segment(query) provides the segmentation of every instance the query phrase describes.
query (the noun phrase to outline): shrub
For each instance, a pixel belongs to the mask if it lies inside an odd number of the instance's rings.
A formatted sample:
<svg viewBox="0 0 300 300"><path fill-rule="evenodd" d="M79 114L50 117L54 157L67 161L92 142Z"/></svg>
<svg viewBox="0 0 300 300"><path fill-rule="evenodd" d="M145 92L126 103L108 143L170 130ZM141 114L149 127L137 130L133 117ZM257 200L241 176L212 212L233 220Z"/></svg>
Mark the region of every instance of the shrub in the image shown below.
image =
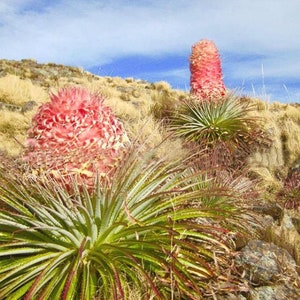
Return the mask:
<svg viewBox="0 0 300 300"><path fill-rule="evenodd" d="M277 200L284 208L289 209L298 209L300 205L300 182L299 171L299 167L298 165L298 169L294 170L288 174L287 178L284 180L283 184L283 188L276 194Z"/></svg>
<svg viewBox="0 0 300 300"><path fill-rule="evenodd" d="M175 97L175 96L165 90L161 90L163 91L156 91L152 92L152 99L154 100L154 104L151 107L150 111L156 119L163 123L168 123L170 118L174 112L175 111L176 111L179 104L179 102Z"/></svg>

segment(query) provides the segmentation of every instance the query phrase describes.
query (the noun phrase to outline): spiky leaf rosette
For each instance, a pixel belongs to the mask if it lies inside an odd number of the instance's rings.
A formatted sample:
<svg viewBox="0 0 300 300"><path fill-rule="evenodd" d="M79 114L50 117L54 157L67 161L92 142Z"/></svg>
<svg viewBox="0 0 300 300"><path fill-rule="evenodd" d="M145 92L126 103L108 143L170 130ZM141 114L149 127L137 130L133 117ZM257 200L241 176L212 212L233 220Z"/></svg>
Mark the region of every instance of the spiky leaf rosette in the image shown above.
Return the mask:
<svg viewBox="0 0 300 300"><path fill-rule="evenodd" d="M42 105L33 120L33 127L28 131L29 136L26 146L24 158L31 166L34 169L50 173L54 175L58 174L68 180L69 175L75 174L80 176L83 181L89 185L93 184L94 176L96 172L106 178L111 176L115 168L117 163L121 158L126 143L128 139L122 124L113 114L110 108L104 105L104 98L100 95L95 93L91 93L84 88L72 87L59 90L57 94L51 94L51 101Z"/></svg>
<svg viewBox="0 0 300 300"><path fill-rule="evenodd" d="M213 42L205 39L203 39L197 43L192 46L192 52L190 58L190 73L191 71L190 80L191 94L196 96L197 100L214 100L214 98L218 98L225 95L226 90L223 81L221 65L220 57L217 48Z"/></svg>
<svg viewBox="0 0 300 300"><path fill-rule="evenodd" d="M200 102L191 100L183 102L178 110L172 118L171 129L176 136L184 138L187 143L198 144L201 149L213 150L214 156L218 155L226 161L231 158L239 159L242 163L249 154L259 145L268 146L271 141L263 130L259 119L250 115L254 108L249 101L245 101L232 94L227 94L226 97L219 98L214 101L204 101Z"/></svg>
<svg viewBox="0 0 300 300"><path fill-rule="evenodd" d="M37 182L21 182L6 176L6 172L0 172L4 177L0 182L0 202L5 204L0 206L9 208L0 210L0 299L108 299L130 299L130 291L138 290L141 299L201 299L202 291L206 289L209 279L218 277L218 269L227 264L225 259L230 252L230 232L218 224L223 220L240 215L231 198L223 189L212 188L203 175L196 172L188 172L186 163L155 161L151 160L151 155L143 161L136 152L124 160L114 177L111 184L107 186L96 184L93 192L89 192L84 188L79 188L74 177L72 192L56 182L53 178L41 185ZM213 203L204 201L208 197L214 197ZM196 206L192 205L198 200L202 202Z"/></svg>

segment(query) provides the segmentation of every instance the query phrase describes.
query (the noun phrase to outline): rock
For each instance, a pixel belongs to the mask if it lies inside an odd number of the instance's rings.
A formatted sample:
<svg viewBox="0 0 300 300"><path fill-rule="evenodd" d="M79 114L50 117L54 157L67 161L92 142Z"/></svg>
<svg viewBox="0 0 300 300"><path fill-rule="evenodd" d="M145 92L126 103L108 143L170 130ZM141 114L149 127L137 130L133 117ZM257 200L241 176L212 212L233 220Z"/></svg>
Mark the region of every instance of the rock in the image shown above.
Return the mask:
<svg viewBox="0 0 300 300"><path fill-rule="evenodd" d="M266 240L272 242L277 245L287 250L294 258L298 266L298 273L300 273L300 267L299 269L300 261L300 236L299 232L300 214L299 207L298 210L290 210L284 209L281 218L279 221L279 224L273 224L266 232Z"/></svg>
<svg viewBox="0 0 300 300"><path fill-rule="evenodd" d="M218 296L217 299L220 300L247 300L247 298L246 298L242 295L237 295L230 293L229 294L222 296Z"/></svg>
<svg viewBox="0 0 300 300"><path fill-rule="evenodd" d="M236 259L237 267L242 269L244 273L246 279L255 284L260 285L267 285L273 282L276 282L282 278L285 278L285 276L289 276L289 278L297 278L298 276L296 269L296 264L294 260L287 250L281 248L272 243L265 242L260 240L251 240L241 251L239 256Z"/></svg>
<svg viewBox="0 0 300 300"><path fill-rule="evenodd" d="M16 105L11 104L2 102L0 102L0 110L4 110L17 112L21 112L21 107Z"/></svg>
<svg viewBox="0 0 300 300"><path fill-rule="evenodd" d="M33 100L30 100L23 104L23 105L21 109L22 114L23 113L31 110L35 107L33 106L37 106L37 102Z"/></svg>
<svg viewBox="0 0 300 300"><path fill-rule="evenodd" d="M275 285L273 286L264 286L258 287L252 290L248 296L248 300L299 300L300 298L300 290L290 285Z"/></svg>
<svg viewBox="0 0 300 300"><path fill-rule="evenodd" d="M26 102L22 105L23 106L11 104L0 101L0 110L4 110L18 112L24 113L33 109L37 104L34 100L31 100Z"/></svg>

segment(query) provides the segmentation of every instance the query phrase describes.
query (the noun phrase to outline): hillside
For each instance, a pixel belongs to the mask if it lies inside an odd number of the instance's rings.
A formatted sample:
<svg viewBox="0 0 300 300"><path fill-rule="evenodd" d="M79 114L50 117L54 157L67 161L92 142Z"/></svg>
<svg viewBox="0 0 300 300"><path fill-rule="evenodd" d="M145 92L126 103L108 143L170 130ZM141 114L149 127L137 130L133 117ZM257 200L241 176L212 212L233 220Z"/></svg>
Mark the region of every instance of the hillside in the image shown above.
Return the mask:
<svg viewBox="0 0 300 300"><path fill-rule="evenodd" d="M245 210L239 216L246 219L253 213L258 224L251 223L251 218L247 219L253 228L245 228L248 233L263 225L262 233L258 229L260 240L236 236L234 251L239 251L244 261L240 262L241 272L236 274L243 274L240 279L256 293L247 295L248 300L260 300L260 288L268 288L274 285L272 292L274 296L281 291L284 300L287 295L296 295L296 300L300 293L299 271L300 255L300 235L299 196L299 179L297 185L288 187L286 179L293 169L299 177L300 151L300 104L267 103L259 99L251 99L243 96L238 100L250 102L253 108L250 113L261 125L268 143L262 142L248 158L247 174L238 172L233 175L226 171L217 175L235 192L240 193ZM166 158L169 162L181 159L187 151L182 139L171 136L164 118L171 110L175 110L183 100L190 97L188 92L172 89L167 82L150 83L146 81L127 78L97 76L78 68L52 64L40 64L33 60L28 59L19 61L0 60L0 152L17 159L22 153L28 130L31 126L32 119L41 104L50 100L49 95L56 92L59 88L73 86L86 87L88 90L102 94L105 98L105 103L123 123L129 139L138 143L146 151L160 145L154 155ZM285 260L287 255L285 251L289 252L292 268L286 276L285 261L282 267L274 271L269 265L275 255ZM260 255L268 258L266 262L260 261L265 271L261 273L257 267L257 259ZM207 298L210 299L247 299L241 294L235 298ZM252 274L262 277L252 285ZM234 224L230 231L234 232L242 224ZM210 224L209 218L201 218L205 225ZM247 276L250 267L250 279L246 282L243 276ZM225 287L223 291L231 293L230 287ZM222 290L221 284L216 288ZM239 265L238 259L234 263ZM278 284L278 291L274 284ZM286 203L291 206L286 208ZM277 249L273 243L279 246ZM267 289L262 293L268 293Z"/></svg>
<svg viewBox="0 0 300 300"><path fill-rule="evenodd" d="M20 61L0 60L0 145L2 151L13 156L20 153L32 118L40 104L49 100L49 93L54 92L61 87L72 86L83 86L93 91L101 92L106 98L106 103L124 123L129 136L133 138L137 136L141 139L146 139L149 147L159 144L168 134L160 124L158 107L175 105L183 99L188 97L188 93L180 90L173 90L168 83L164 82L151 83L146 81L115 77L100 77L87 72L80 68L70 67L51 63L45 64L40 64L30 58ZM249 160L253 170L263 180L266 185L275 186L280 185L280 180L286 177L289 169L297 165L300 158L300 105L296 104L268 103L258 99L250 99L256 107L255 115L262 119L265 130L269 133L272 140L271 148L258 150ZM172 145L166 143L162 154L167 155L172 159L181 156L182 147L180 140L172 139Z"/></svg>

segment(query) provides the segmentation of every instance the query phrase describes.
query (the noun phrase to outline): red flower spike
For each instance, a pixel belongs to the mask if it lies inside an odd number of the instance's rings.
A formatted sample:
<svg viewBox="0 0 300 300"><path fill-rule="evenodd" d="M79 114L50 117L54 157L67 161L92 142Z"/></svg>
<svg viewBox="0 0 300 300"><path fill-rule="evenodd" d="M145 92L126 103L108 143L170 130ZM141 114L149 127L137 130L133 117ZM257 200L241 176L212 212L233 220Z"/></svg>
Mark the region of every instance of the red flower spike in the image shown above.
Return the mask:
<svg viewBox="0 0 300 300"><path fill-rule="evenodd" d="M55 176L59 174L60 179L62 175L68 187L70 175L80 176L82 182L89 186L93 185L96 173L100 174L106 180L112 176L116 167L124 152L128 139L125 131L121 122L116 119L110 108L103 104L103 97L98 94L88 92L86 89L74 87L59 90L57 94L50 94L51 101L42 105L33 120L33 126L29 131L24 155L24 159L35 169Z"/></svg>
<svg viewBox="0 0 300 300"><path fill-rule="evenodd" d="M219 55L218 50L213 42L208 40L204 39L192 46L192 53L190 57L190 68L191 76L190 78L191 94L196 96L200 100L213 100L221 97L225 95L226 88L223 82L221 63Z"/></svg>

